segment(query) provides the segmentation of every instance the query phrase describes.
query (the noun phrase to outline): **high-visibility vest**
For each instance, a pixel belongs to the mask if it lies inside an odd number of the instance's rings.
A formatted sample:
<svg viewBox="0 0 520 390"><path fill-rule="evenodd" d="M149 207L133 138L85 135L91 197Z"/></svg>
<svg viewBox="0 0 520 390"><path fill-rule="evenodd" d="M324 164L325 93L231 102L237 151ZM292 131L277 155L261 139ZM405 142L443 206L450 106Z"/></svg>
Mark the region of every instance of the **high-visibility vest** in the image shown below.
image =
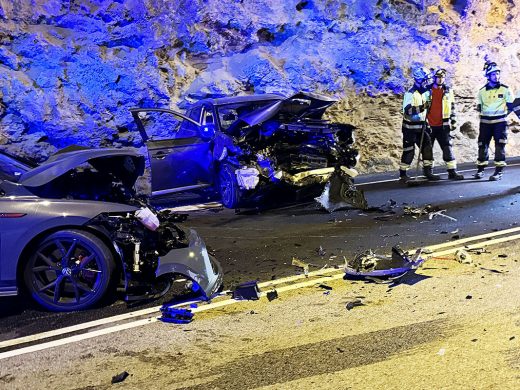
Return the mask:
<svg viewBox="0 0 520 390"><path fill-rule="evenodd" d="M478 97L478 109L480 112L480 122L482 123L491 124L505 122L509 112L509 108L512 104L514 100L513 94L509 87L503 84L499 84L497 87L492 87L488 84L487 84L479 90Z"/></svg>

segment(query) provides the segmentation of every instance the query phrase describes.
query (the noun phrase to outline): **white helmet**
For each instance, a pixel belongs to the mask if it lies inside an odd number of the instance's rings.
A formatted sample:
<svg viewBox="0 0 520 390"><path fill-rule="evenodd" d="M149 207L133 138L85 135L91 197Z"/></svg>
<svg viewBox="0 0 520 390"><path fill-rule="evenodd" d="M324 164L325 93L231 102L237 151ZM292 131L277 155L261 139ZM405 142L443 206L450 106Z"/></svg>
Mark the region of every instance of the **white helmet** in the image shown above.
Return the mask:
<svg viewBox="0 0 520 390"><path fill-rule="evenodd" d="M491 73L499 71L497 72L500 72L501 71L497 64L494 62L487 61L484 66L485 76L488 77Z"/></svg>

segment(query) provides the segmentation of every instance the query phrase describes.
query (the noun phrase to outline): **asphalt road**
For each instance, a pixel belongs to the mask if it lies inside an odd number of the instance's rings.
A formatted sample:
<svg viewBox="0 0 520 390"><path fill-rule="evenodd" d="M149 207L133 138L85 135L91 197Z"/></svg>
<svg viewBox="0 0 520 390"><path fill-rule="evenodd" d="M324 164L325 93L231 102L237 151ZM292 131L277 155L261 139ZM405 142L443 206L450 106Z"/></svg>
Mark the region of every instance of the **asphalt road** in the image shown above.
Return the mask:
<svg viewBox="0 0 520 390"><path fill-rule="evenodd" d="M374 209L368 212L352 209L340 210L329 213L314 203L284 206L259 212L247 210L237 213L233 210L202 210L191 213L186 225L195 228L205 240L208 247L221 263L225 272L224 283L226 289L232 288L238 283L250 280L266 281L294 274L300 270L290 264L293 257L312 264L311 270L324 266L342 265L345 258L351 258L357 253L371 249L380 254L388 254L394 245L399 245L406 250L515 226L517 222L516 213L520 196L520 166L509 166L502 181L474 180L429 182L419 186L407 186L395 181L396 174L383 174L364 176L357 179L358 186L365 191L368 203ZM111 304L102 308L76 313L49 313L41 310L23 297L0 299L0 341L63 327L127 312L134 309L121 300L116 300ZM436 216L430 219L428 215L409 215L405 213L405 207L421 208L431 204L432 210L446 210L444 214L456 220L440 216ZM160 300L136 306L137 309L162 304ZM463 172L468 178L474 171Z"/></svg>

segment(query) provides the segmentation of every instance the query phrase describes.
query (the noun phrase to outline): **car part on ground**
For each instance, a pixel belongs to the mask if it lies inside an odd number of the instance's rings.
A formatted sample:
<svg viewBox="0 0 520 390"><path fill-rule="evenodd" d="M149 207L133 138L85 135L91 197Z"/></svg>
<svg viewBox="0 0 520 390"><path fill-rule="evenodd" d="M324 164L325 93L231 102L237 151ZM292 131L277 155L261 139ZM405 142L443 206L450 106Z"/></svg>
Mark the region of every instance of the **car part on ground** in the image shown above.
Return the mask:
<svg viewBox="0 0 520 390"><path fill-rule="evenodd" d="M391 257L378 255L371 250L366 251L357 255L354 259L345 265L345 279L373 281L379 283L392 283L397 281L407 274L412 273L426 261L420 257L422 250L418 249L411 258L397 246L393 246Z"/></svg>
<svg viewBox="0 0 520 390"><path fill-rule="evenodd" d="M167 291L173 277L179 276L191 280L194 288L206 299L217 291L222 282L222 271L217 261L209 255L203 241L195 231L182 228L179 224L185 220L185 216L166 211L158 212L147 203L148 198L135 192L135 182L144 171L144 157L133 149L102 149L70 148L36 167L30 167L11 157L0 153L0 241L0 295L15 295L26 288L36 301L50 310L62 311L81 310L99 303L116 284L121 285L129 297L138 298L157 296Z"/></svg>
<svg viewBox="0 0 520 390"><path fill-rule="evenodd" d="M242 96L213 99L204 99L194 104L183 114L165 109L136 108L131 111L140 133L148 148L152 172L152 195L158 196L212 186L216 188L225 207L234 208L244 205L258 206L269 192L284 188L288 188L294 191L313 188L317 191L306 191L317 195L334 176L349 176L350 180L339 186L338 193L355 207L363 207L362 195L354 195L356 189L352 182L353 169L359 157L354 145L354 127L346 124L332 123L322 118L326 109L337 101L318 94L300 92L289 97L273 94Z"/></svg>

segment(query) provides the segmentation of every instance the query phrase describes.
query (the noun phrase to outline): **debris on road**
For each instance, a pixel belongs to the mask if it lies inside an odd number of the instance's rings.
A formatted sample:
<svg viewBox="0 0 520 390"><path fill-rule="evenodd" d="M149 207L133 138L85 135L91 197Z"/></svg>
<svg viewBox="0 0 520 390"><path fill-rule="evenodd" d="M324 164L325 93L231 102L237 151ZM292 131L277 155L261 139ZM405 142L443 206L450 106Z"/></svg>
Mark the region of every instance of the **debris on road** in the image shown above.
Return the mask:
<svg viewBox="0 0 520 390"><path fill-rule="evenodd" d="M318 287L326 290L333 290L333 288L325 284L319 284Z"/></svg>
<svg viewBox="0 0 520 390"><path fill-rule="evenodd" d="M462 249L458 249L455 253L455 256L458 262L462 264L473 264L473 260L471 256L467 251Z"/></svg>
<svg viewBox="0 0 520 390"><path fill-rule="evenodd" d="M318 203L329 212L344 208L357 208L363 210L368 207L366 199L363 190L358 190L351 179L346 175L333 175L330 181L326 184L322 193L320 196L315 198Z"/></svg>
<svg viewBox="0 0 520 390"><path fill-rule="evenodd" d="M293 257L292 260L292 265L303 269L304 275L306 275L307 276L309 272L309 264L295 257Z"/></svg>
<svg viewBox="0 0 520 390"><path fill-rule="evenodd" d="M325 257L326 252L322 246L320 244L320 247L316 249L318 255L323 257L324 255Z"/></svg>
<svg viewBox="0 0 520 390"><path fill-rule="evenodd" d="M171 306L165 305L159 309L163 315L157 319L163 322L181 324L186 324L192 322L193 318L193 314L190 309L175 308Z"/></svg>
<svg viewBox="0 0 520 390"><path fill-rule="evenodd" d="M375 254L372 250L369 250L357 255L351 262L346 261L345 272L345 279L372 281L382 283L390 283L398 280L408 273L413 272L425 262L421 257L422 249L418 249L411 258L397 246L392 247L392 256L383 256Z"/></svg>
<svg viewBox="0 0 520 390"><path fill-rule="evenodd" d="M360 306L364 306L364 303L359 299L357 299L346 303L346 309L350 311L351 310L355 307Z"/></svg>
<svg viewBox="0 0 520 390"><path fill-rule="evenodd" d="M499 254L498 257L501 258L506 258L509 256L506 254Z"/></svg>
<svg viewBox="0 0 520 390"><path fill-rule="evenodd" d="M111 384L114 384L122 382L130 375L127 371L123 371L123 372L112 377Z"/></svg>
<svg viewBox="0 0 520 390"><path fill-rule="evenodd" d="M428 204L422 207L415 207L409 206L407 205L403 207L404 213L405 215L409 215L415 218L418 216L420 216L428 214L434 211L435 211L432 206Z"/></svg>
<svg viewBox="0 0 520 390"><path fill-rule="evenodd" d="M233 299L240 300L258 300L260 296L260 290L258 286L257 281L250 281L248 282L242 283L236 287L232 294Z"/></svg>
<svg viewBox="0 0 520 390"><path fill-rule="evenodd" d="M443 209L445 210L442 210L430 212L428 216L429 220L431 220L435 217L438 216L446 218L452 221L457 221L457 219L450 216L444 214L447 210Z"/></svg>
<svg viewBox="0 0 520 390"><path fill-rule="evenodd" d="M278 294L276 290L272 290L272 291L267 292L266 296L269 301L272 301L278 298Z"/></svg>
<svg viewBox="0 0 520 390"><path fill-rule="evenodd" d="M468 300L472 299L472 296L471 295L467 295L466 298Z"/></svg>

